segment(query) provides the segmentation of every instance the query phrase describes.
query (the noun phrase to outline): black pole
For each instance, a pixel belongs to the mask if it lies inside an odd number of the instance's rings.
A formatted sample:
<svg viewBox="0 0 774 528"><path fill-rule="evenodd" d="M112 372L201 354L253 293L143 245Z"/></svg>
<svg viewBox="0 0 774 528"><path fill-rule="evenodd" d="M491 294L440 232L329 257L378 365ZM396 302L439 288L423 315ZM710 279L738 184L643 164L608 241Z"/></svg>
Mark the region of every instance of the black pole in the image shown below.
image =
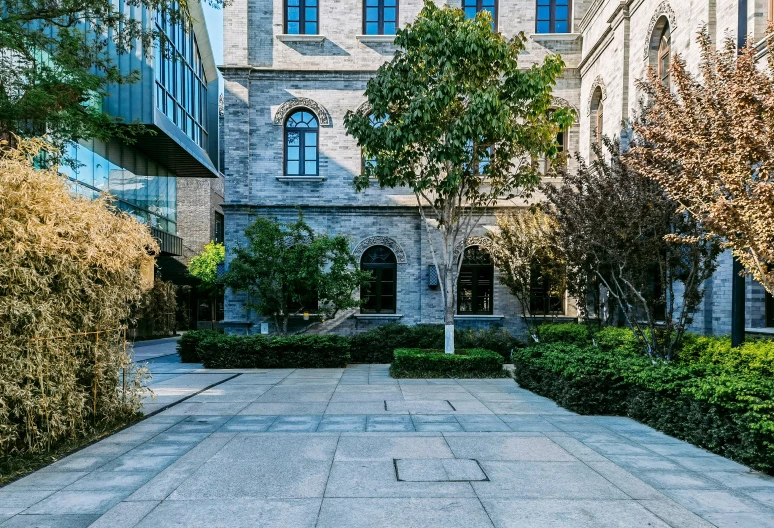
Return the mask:
<svg viewBox="0 0 774 528"><path fill-rule="evenodd" d="M742 265L735 256L733 259L732 296L731 331L731 342L733 348L739 346L745 341L745 303L746 299L745 284L745 278L741 273L743 269Z"/></svg>

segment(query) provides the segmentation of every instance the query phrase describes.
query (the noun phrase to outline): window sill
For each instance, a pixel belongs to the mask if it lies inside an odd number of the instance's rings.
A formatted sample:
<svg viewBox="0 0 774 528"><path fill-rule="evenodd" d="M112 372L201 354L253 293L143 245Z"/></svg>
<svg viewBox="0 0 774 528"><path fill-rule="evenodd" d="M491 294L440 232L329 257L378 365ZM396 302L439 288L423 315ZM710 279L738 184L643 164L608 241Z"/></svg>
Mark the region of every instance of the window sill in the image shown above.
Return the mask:
<svg viewBox="0 0 774 528"><path fill-rule="evenodd" d="M295 182L299 183L310 182L323 182L326 178L323 176L277 176L276 179L280 182Z"/></svg>
<svg viewBox="0 0 774 528"><path fill-rule="evenodd" d="M774 327L763 327L759 328L745 328L745 332L748 333L759 334L763 334L774 335Z"/></svg>
<svg viewBox="0 0 774 528"><path fill-rule="evenodd" d="M292 43L297 42L309 42L322 43L326 39L325 35L313 34L315 35L305 34L279 34L275 36L279 41L284 42L288 42Z"/></svg>
<svg viewBox="0 0 774 528"><path fill-rule="evenodd" d="M466 314L456 314L454 317L455 320L480 320L485 321L490 320L492 321L505 319L505 315L491 314L482 315Z"/></svg>
<svg viewBox="0 0 774 528"><path fill-rule="evenodd" d="M369 319L380 320L399 319L403 317L403 314L366 314L361 313L357 314L353 314L353 317L357 319L362 319L366 320Z"/></svg>
<svg viewBox="0 0 774 528"><path fill-rule="evenodd" d="M531 40L540 41L546 41L550 40L555 41L573 41L580 38L581 34L577 33L534 33L529 36L533 39Z"/></svg>
<svg viewBox="0 0 774 528"><path fill-rule="evenodd" d="M370 34L368 35L357 35L356 38L358 41L366 43L393 43L397 35L378 35Z"/></svg>

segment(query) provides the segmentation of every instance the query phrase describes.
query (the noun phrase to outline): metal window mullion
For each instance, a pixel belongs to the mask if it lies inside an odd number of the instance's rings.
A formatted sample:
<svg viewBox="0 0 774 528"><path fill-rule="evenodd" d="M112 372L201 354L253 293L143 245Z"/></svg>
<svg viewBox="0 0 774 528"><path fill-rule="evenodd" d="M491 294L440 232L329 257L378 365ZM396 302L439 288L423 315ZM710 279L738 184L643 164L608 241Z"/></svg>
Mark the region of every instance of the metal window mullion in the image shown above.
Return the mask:
<svg viewBox="0 0 774 528"><path fill-rule="evenodd" d="M556 0L550 0L549 11L549 24L550 32L555 33L556 31L556 6L557 8Z"/></svg>

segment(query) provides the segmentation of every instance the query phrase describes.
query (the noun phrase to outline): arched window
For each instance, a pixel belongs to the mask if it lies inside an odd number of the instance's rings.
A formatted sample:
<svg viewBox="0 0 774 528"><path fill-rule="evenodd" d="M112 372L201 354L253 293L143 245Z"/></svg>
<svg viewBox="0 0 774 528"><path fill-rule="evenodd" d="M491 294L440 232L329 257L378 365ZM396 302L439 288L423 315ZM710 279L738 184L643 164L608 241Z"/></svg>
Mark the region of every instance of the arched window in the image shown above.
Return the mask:
<svg viewBox="0 0 774 528"><path fill-rule="evenodd" d="M365 172L366 165L367 166L374 168L376 167L376 157L363 151L361 157L361 171ZM372 127L377 128L382 126L388 119L387 115L381 118L377 118L373 113L369 117Z"/></svg>
<svg viewBox="0 0 774 528"><path fill-rule="evenodd" d="M669 69L670 67L671 43L671 32L669 22L666 16L662 16L657 21L650 36L649 47L649 66L654 69L658 77L664 85L668 86L670 81Z"/></svg>
<svg viewBox="0 0 774 528"><path fill-rule="evenodd" d="M461 314L484 315L493 313L493 276L494 268L489 253L479 246L471 246L465 249L462 265L459 274L457 288L457 312Z"/></svg>
<svg viewBox="0 0 774 528"><path fill-rule="evenodd" d="M498 26L497 21L497 4L498 0L462 0L462 7L466 18L469 19L475 18L476 14L481 11L489 11L493 20L493 30L496 31Z"/></svg>
<svg viewBox="0 0 774 528"><path fill-rule="evenodd" d="M363 8L364 12L363 17L363 33L366 35L394 35L396 32L398 17L398 0L364 0Z"/></svg>
<svg viewBox="0 0 774 528"><path fill-rule="evenodd" d="M318 34L318 0L285 0L285 34Z"/></svg>
<svg viewBox="0 0 774 528"><path fill-rule="evenodd" d="M568 33L570 30L570 0L537 0L536 33Z"/></svg>
<svg viewBox="0 0 774 528"><path fill-rule="evenodd" d="M602 146L603 128L603 121L604 113L601 88L597 87L592 96L590 107L591 114L590 125L591 126L590 135L591 140L590 142L592 146L597 145ZM590 158L594 159L595 155L592 148L590 151Z"/></svg>
<svg viewBox="0 0 774 528"><path fill-rule="evenodd" d="M361 306L361 313L376 314L387 314L396 313L396 292L397 262L395 254L385 246L372 246L366 250L361 258L361 270L371 272L371 278L361 289L361 298L364 302Z"/></svg>
<svg viewBox="0 0 774 528"><path fill-rule="evenodd" d="M555 143L557 150L557 157L555 162L553 164L550 159L546 158L542 160L542 166L543 174L549 174L551 169L558 160L559 164L564 163L563 155L567 150L568 134L568 130L559 130L555 137ZM556 109L550 109L548 113L550 115Z"/></svg>
<svg viewBox="0 0 774 528"><path fill-rule="evenodd" d="M302 176L318 175L318 134L319 130L317 118L309 110L298 110L288 117L285 127L285 175Z"/></svg>

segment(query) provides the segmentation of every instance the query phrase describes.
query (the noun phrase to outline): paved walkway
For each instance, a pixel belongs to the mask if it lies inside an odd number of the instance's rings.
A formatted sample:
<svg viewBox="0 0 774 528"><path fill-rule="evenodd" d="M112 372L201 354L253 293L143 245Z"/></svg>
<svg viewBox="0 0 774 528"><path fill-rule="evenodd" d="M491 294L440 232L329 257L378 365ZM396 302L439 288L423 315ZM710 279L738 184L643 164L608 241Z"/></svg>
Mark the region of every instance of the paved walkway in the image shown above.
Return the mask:
<svg viewBox="0 0 774 528"><path fill-rule="evenodd" d="M385 365L357 365L346 369L214 371L179 364L169 357L153 361L156 390L166 389L165 400L148 419L18 481L0 490L0 526L134 527L399 528L557 528L774 527L774 480L625 418L579 416L517 386L512 380L392 380Z"/></svg>

